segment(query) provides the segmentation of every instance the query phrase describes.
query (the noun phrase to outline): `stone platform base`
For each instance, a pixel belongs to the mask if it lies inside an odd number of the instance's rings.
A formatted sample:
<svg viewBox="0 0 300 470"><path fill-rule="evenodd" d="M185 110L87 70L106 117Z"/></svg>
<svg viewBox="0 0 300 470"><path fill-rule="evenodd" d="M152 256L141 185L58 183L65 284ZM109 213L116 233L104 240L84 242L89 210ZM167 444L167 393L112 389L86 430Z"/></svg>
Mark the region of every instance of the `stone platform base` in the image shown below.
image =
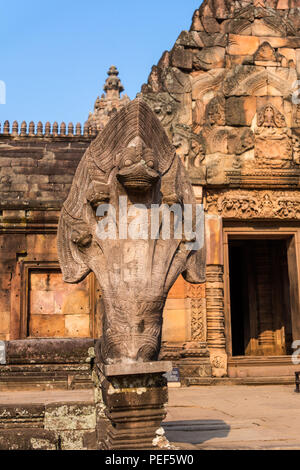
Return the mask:
<svg viewBox="0 0 300 470"><path fill-rule="evenodd" d="M92 371L93 367L96 341L90 338L82 339L38 339L18 340L5 342L5 363L0 365L0 393L5 391L9 392L18 391L70 390L93 389ZM295 373L300 367L292 364L292 356L260 357L236 357L228 359L228 377L220 378L213 378L208 350L204 347L194 351L188 342L189 348L183 349L182 345L175 343L164 347L161 356L163 360L172 361L174 367L179 368L181 386L231 384L257 385L280 384L292 384L295 380Z"/></svg>
<svg viewBox="0 0 300 470"><path fill-rule="evenodd" d="M4 360L0 367L0 391L53 390L71 390L93 388L91 374L94 356L94 348L95 340L91 339L48 339L38 339L18 340L5 342L5 349Z"/></svg>
<svg viewBox="0 0 300 470"><path fill-rule="evenodd" d="M165 437L161 424L167 413L165 408L168 398L167 381L163 374L173 368L170 362L154 362L152 363L138 363L107 366L93 368L94 390L30 392L1 393L0 398L0 450L134 450L140 449L147 450L171 448Z"/></svg>
<svg viewBox="0 0 300 470"><path fill-rule="evenodd" d="M291 356L241 356L237 357L233 357L228 360L228 377L234 379L243 379L260 381L263 380L267 383L272 383L273 378L281 379L284 384L288 379L295 380L295 374L299 369L299 365L293 364Z"/></svg>
<svg viewBox="0 0 300 470"><path fill-rule="evenodd" d="M97 373L101 387L103 402L105 406L104 413L108 420L108 424L101 448L108 450L152 450L161 445L167 447L169 445L168 441L162 442L163 437L158 434L167 413L165 406L168 401L168 394L167 381L163 374L172 370L172 362L157 362L120 364L104 366L99 363Z"/></svg>
<svg viewBox="0 0 300 470"><path fill-rule="evenodd" d="M0 450L95 450L99 449L97 436L103 432L101 420L97 420L97 406L94 402L92 391L83 391L82 396L90 396L91 400L78 401L78 392L69 392L59 395L59 392L50 392L50 396L42 392L33 394L29 393L13 394L18 403L9 403L9 396L5 403L0 404ZM46 401L46 403L33 403L38 401Z"/></svg>

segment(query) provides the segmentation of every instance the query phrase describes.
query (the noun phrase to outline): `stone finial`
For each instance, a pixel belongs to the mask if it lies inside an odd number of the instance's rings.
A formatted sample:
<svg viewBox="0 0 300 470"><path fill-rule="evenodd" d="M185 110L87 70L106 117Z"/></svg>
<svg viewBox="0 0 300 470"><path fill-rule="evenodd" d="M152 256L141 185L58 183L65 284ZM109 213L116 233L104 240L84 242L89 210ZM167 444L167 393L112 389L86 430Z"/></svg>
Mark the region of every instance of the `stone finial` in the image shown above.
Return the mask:
<svg viewBox="0 0 300 470"><path fill-rule="evenodd" d="M100 110L101 105L101 101L99 97L100 96L98 96L95 102L94 106L94 110L97 111L99 108Z"/></svg>
<svg viewBox="0 0 300 470"><path fill-rule="evenodd" d="M19 125L18 127L18 123L16 120L13 122L12 129L12 135L16 136L17 134L18 136L18 131Z"/></svg>
<svg viewBox="0 0 300 470"><path fill-rule="evenodd" d="M4 123L3 130L3 134L8 135L10 132L10 125L8 120L7 119Z"/></svg>
<svg viewBox="0 0 300 470"><path fill-rule="evenodd" d="M106 93L106 94L107 99L118 99L120 98L120 94L124 91L124 88L122 84L120 79L118 77L119 73L116 67L115 66L111 66L108 72L107 71L108 77L105 83L104 88L103 88Z"/></svg>
<svg viewBox="0 0 300 470"><path fill-rule="evenodd" d="M51 134L51 125L49 121L47 123L46 121L45 128L45 136L49 137Z"/></svg>
<svg viewBox="0 0 300 470"><path fill-rule="evenodd" d="M93 122L91 128L91 135L92 137L96 137L97 135L97 126L95 122Z"/></svg>
<svg viewBox="0 0 300 470"><path fill-rule="evenodd" d="M84 124L84 128L83 133L85 137L88 137L89 135L89 128L90 126L88 121L87 120Z"/></svg>
<svg viewBox="0 0 300 470"><path fill-rule="evenodd" d="M76 136L81 136L81 124L78 122L76 125Z"/></svg>
<svg viewBox="0 0 300 470"><path fill-rule="evenodd" d="M21 124L21 131L20 135L22 136L26 136L27 134L27 125L25 121L24 120Z"/></svg>
<svg viewBox="0 0 300 470"><path fill-rule="evenodd" d="M35 134L35 125L33 121L32 120L29 124L29 130L28 135L30 136L34 136Z"/></svg>
<svg viewBox="0 0 300 470"><path fill-rule="evenodd" d="M58 134L58 124L56 121L53 123L52 132L53 136L57 136Z"/></svg>
<svg viewBox="0 0 300 470"><path fill-rule="evenodd" d="M68 136L73 136L74 134L74 126L72 122L71 121L68 125Z"/></svg>
<svg viewBox="0 0 300 470"><path fill-rule="evenodd" d="M43 124L40 120L37 125L37 136L43 136Z"/></svg>
<svg viewBox="0 0 300 470"><path fill-rule="evenodd" d="M60 134L61 136L65 136L66 134L66 125L63 121L60 126Z"/></svg>

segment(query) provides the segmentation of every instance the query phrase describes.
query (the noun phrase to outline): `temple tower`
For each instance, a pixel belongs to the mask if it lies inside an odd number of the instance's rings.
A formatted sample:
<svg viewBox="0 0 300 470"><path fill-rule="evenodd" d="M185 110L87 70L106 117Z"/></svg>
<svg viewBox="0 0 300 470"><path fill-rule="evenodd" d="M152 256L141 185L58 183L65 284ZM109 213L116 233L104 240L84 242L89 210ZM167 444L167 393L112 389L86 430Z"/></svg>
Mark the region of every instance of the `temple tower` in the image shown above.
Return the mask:
<svg viewBox="0 0 300 470"><path fill-rule="evenodd" d="M188 172L199 202L203 202L206 211L207 267L205 302L193 302L191 328L185 337L186 342L200 338L208 346L213 375L218 377L228 375L237 379L260 375L268 376L288 375L293 342L300 338L299 306L300 290L299 238L300 116L299 82L300 74L300 0L205 0L194 13L190 30L180 34L171 51L165 51L158 64L153 67L147 83L142 88L143 97L160 119ZM168 354L177 350L173 338L179 316L174 316L173 325L164 337ZM192 372L195 381L199 369Z"/></svg>
<svg viewBox="0 0 300 470"><path fill-rule="evenodd" d="M119 72L116 66L111 66L107 73L108 76L105 82L103 89L105 93L99 99L99 95L95 102L94 109L93 113L90 113L87 122L91 125L96 125L98 131L103 129L113 115L114 114L123 107L130 102L129 98L125 93L122 97L121 95L124 90L124 88L119 77L118 78Z"/></svg>

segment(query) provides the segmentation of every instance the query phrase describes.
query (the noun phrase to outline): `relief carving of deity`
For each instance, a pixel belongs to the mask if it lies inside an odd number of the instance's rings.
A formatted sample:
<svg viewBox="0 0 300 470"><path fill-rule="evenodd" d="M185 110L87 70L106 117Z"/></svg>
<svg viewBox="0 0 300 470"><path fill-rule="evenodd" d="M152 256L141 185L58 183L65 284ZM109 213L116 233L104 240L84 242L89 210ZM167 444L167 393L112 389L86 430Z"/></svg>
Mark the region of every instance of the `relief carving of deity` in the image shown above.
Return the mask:
<svg viewBox="0 0 300 470"><path fill-rule="evenodd" d="M291 130L287 127L285 117L276 107L269 103L260 109L257 116L257 128L255 134L255 154L260 167L283 168L289 168L291 165L293 157L293 151Z"/></svg>

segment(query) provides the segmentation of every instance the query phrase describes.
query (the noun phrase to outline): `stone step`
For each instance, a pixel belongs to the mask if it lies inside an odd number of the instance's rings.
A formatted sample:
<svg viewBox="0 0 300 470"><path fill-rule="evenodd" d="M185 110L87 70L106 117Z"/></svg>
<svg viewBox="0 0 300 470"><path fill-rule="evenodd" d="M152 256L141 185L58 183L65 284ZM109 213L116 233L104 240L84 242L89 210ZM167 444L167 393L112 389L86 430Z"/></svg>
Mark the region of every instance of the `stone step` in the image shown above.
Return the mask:
<svg viewBox="0 0 300 470"><path fill-rule="evenodd" d="M290 385L295 384L295 377L291 376L280 376L278 377L248 377L230 378L226 377L222 378L204 377L198 377L187 379L185 385L188 386L196 386L227 385L286 385Z"/></svg>
<svg viewBox="0 0 300 470"><path fill-rule="evenodd" d="M97 449L97 438L96 405L93 399L93 393L90 389L85 391L49 392L26 392L6 394L0 393L0 450L85 450Z"/></svg>

